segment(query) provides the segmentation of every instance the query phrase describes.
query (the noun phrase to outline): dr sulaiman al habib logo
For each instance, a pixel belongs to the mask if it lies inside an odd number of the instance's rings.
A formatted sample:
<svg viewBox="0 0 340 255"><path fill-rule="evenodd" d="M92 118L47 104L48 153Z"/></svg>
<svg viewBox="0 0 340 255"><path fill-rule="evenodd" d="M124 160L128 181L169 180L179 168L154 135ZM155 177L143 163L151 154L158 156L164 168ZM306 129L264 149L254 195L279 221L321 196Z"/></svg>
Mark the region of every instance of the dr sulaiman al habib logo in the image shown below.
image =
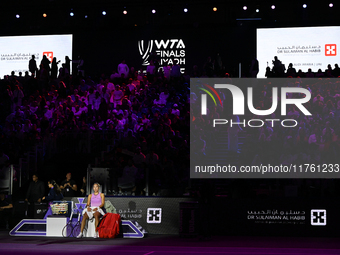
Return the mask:
<svg viewBox="0 0 340 255"><path fill-rule="evenodd" d="M311 225L316 226L326 226L327 222L326 217L326 210L322 209L312 209L311 212Z"/></svg>
<svg viewBox="0 0 340 255"><path fill-rule="evenodd" d="M298 87L281 87L281 115L286 115L286 105L295 105L303 114L308 116L313 115L302 105L311 99L311 94L309 90ZM213 119L213 128L217 125L224 125L229 123L230 126L236 125L240 125L252 127L263 127L265 122L270 122L273 128L275 122L280 122L283 127L294 127L298 125L298 122L294 119L265 119L264 121L261 119L253 119L234 122L231 118L230 120L224 119ZM233 115L241 116L245 114L244 103L245 100L244 95L241 89L234 85L228 84L215 84L214 88L208 85L206 85L217 97L222 107L223 107L222 102L216 90L214 89L227 89L231 92L233 99ZM270 109L264 110L255 109L253 105L253 88L248 86L247 91L248 97L247 103L249 111L254 115L265 116L274 113L278 105L278 87L272 87L272 97L273 101ZM199 88L207 93L201 95L201 115L207 115L207 94L212 98L216 107L217 105L216 100L211 92L204 88ZM305 94L305 98L287 98L287 93L298 93Z"/></svg>
<svg viewBox="0 0 340 255"><path fill-rule="evenodd" d="M152 224L160 224L162 221L162 208L148 208L147 211L147 223Z"/></svg>
<svg viewBox="0 0 340 255"><path fill-rule="evenodd" d="M335 44L325 44L325 56L336 56L337 54L337 45Z"/></svg>
<svg viewBox="0 0 340 255"><path fill-rule="evenodd" d="M146 41L142 40L138 41L138 46L139 52L143 60L142 65L146 66L150 64L149 57L151 52L156 52L160 59L160 66L173 65L176 60L181 67L181 71L184 71L184 67L185 63L185 45L183 39L168 39L166 40L150 40Z"/></svg>
<svg viewBox="0 0 340 255"><path fill-rule="evenodd" d="M47 52L43 52L43 55L46 55L47 59L51 62L53 61L53 52L51 51Z"/></svg>

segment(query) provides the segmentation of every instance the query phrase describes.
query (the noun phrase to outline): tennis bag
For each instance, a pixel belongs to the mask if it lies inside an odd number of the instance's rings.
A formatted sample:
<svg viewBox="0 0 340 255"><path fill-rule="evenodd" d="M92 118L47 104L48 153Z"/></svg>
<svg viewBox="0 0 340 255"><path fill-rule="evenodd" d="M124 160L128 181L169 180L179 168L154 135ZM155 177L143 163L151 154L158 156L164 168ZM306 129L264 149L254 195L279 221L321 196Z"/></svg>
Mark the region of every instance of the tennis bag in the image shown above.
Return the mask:
<svg viewBox="0 0 340 255"><path fill-rule="evenodd" d="M115 238L120 232L121 218L119 214L110 213L106 213L103 217L99 224L97 228L98 233L100 238Z"/></svg>

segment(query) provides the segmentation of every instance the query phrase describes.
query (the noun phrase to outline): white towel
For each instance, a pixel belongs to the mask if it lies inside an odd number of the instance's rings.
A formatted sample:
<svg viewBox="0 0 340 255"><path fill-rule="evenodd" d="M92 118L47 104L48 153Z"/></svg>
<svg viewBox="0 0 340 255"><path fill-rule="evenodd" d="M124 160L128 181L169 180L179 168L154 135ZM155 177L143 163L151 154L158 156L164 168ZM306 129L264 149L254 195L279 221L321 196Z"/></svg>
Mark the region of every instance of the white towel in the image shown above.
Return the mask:
<svg viewBox="0 0 340 255"><path fill-rule="evenodd" d="M97 207L89 207L93 210L91 211L90 212L86 210L88 210L88 208L85 208L82 213L83 216L86 212L90 220L93 218L93 217L94 212L92 211L96 208L99 210L97 210L100 214L104 215L105 214L103 210L101 208Z"/></svg>

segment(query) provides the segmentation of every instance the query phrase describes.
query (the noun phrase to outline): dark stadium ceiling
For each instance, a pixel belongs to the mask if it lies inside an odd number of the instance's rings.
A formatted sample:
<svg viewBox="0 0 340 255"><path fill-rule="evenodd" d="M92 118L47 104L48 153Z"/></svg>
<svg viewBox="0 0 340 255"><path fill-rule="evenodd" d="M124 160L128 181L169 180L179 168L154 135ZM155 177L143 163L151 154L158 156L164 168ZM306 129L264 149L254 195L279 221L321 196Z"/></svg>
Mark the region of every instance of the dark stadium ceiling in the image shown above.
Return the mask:
<svg viewBox="0 0 340 255"><path fill-rule="evenodd" d="M0 0L0 34L19 33L32 33L50 29L61 32L66 29L70 32L81 29L105 29L109 27L138 29L144 26L175 27L188 28L202 26L217 26L226 27L244 25L260 26L321 25L337 25L340 21L340 3L334 2L333 9L328 6L332 0L327 1L295 0L278 1L258 0L209 0L173 0L169 1L157 0L146 1L140 0L62 0ZM253 21L239 22L238 19L249 19ZM302 8L303 3L308 5L307 9ZM126 7L127 15L122 14ZM188 8L188 12L184 13L184 8ZM247 10L243 10L243 6L247 6ZM213 11L213 7L217 7L217 11ZM70 12L75 13L71 18ZM270 8L275 4L275 9ZM151 13L154 8L156 13ZM43 18L45 12L47 17ZM101 14L105 11L106 15Z"/></svg>
<svg viewBox="0 0 340 255"><path fill-rule="evenodd" d="M264 7L273 5L273 4L291 8L295 8L295 6L301 6L305 3L309 5L313 3L313 5L319 8L332 2L331 0L327 1L313 1L309 0L305 1L297 0L288 0L282 1L275 0L271 1L265 0L215 0L211 1L203 0L173 0L169 1L159 0L147 0L149 1L141 0L2 0L1 3L2 7L8 7L20 9L24 7L29 9L49 7L67 8L70 7L77 8L100 7L102 8L107 7L138 7L142 6L165 7L174 6L181 7L186 5L190 5L193 8L201 6L209 6L224 7L230 8L236 6L241 6L248 5ZM1 8L3 12L5 10Z"/></svg>

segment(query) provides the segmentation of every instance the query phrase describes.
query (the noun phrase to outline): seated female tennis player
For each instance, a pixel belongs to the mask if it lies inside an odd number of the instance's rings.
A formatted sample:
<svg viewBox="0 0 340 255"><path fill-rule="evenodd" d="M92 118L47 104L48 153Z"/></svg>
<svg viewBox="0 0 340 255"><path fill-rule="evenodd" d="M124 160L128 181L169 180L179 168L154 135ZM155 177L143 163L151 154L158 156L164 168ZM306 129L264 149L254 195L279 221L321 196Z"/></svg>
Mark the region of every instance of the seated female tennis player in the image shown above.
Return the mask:
<svg viewBox="0 0 340 255"><path fill-rule="evenodd" d="M79 238L83 237L83 232L85 227L86 221L92 219L94 216L95 220L95 228L97 228L99 221L100 217L105 214L102 208L104 207L105 202L105 198L104 194L99 192L99 190L100 184L96 183L93 186L93 193L88 196L87 204L86 208L82 211L83 216L80 234L76 237ZM94 237L95 238L99 238L98 233L96 230Z"/></svg>

